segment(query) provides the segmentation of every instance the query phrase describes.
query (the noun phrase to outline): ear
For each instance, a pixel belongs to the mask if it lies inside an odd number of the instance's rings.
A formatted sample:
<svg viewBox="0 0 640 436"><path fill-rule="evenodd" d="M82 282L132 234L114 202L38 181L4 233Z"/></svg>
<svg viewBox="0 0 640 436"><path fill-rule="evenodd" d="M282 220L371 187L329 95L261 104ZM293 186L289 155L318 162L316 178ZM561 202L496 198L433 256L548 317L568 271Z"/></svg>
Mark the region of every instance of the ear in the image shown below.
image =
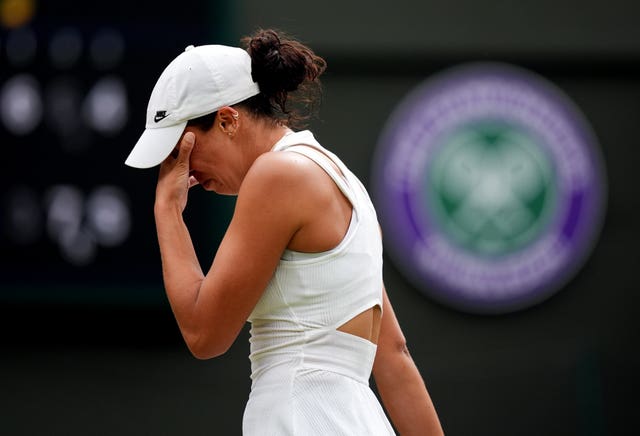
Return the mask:
<svg viewBox="0 0 640 436"><path fill-rule="evenodd" d="M239 125L239 113L236 109L226 106L218 110L218 127L222 129L223 132L231 136L235 134Z"/></svg>

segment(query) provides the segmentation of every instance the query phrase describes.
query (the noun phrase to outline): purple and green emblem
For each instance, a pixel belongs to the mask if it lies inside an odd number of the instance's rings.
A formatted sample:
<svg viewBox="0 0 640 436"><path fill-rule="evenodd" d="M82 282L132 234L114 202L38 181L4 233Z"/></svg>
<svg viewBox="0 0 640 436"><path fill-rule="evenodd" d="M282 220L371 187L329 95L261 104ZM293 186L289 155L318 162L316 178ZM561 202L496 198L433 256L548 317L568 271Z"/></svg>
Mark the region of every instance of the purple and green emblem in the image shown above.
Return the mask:
<svg viewBox="0 0 640 436"><path fill-rule="evenodd" d="M490 314L510 312L531 306L549 297L573 277L589 255L600 230L605 207L606 180L597 142L587 121L565 94L546 80L526 70L505 64L470 64L446 71L426 81L407 96L392 114L378 144L373 169L373 192L384 233L385 246L397 267L423 292L441 303L463 311Z"/></svg>

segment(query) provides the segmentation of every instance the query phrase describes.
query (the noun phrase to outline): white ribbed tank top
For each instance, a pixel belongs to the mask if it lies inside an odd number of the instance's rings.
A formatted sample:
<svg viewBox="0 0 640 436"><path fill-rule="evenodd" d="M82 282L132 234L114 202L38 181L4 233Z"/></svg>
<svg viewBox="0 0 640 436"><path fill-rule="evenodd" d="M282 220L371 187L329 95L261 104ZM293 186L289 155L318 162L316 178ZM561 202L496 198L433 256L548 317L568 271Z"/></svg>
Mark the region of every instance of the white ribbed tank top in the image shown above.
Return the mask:
<svg viewBox="0 0 640 436"><path fill-rule="evenodd" d="M377 305L382 309L382 242L376 214L367 192L354 174L332 153L322 147L308 130L285 135L274 147L272 151L301 153L317 163L329 175L354 207L348 232L338 246L326 252L309 254L286 251L264 293L249 317L251 324L250 352L252 388L243 423L244 435L324 434L387 435L394 433L368 384L377 346L365 339L335 330L340 326L364 311ZM336 171L331 162L337 166L341 174Z"/></svg>

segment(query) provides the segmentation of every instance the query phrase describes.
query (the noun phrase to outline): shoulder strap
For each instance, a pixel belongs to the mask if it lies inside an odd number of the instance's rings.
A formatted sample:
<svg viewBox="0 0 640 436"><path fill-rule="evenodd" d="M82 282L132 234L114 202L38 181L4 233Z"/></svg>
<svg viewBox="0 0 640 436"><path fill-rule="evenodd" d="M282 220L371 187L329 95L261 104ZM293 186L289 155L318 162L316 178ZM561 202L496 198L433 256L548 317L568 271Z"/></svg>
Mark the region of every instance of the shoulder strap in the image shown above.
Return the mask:
<svg viewBox="0 0 640 436"><path fill-rule="evenodd" d="M327 150L320 150L312 145L302 144L292 145L284 150L295 152L304 155L313 161L323 169L332 179L341 191L347 198L357 212L357 199L353 188L348 177L348 173L341 163L338 159L334 160ZM336 167L332 166L330 162L334 163ZM335 170L337 166L339 171Z"/></svg>

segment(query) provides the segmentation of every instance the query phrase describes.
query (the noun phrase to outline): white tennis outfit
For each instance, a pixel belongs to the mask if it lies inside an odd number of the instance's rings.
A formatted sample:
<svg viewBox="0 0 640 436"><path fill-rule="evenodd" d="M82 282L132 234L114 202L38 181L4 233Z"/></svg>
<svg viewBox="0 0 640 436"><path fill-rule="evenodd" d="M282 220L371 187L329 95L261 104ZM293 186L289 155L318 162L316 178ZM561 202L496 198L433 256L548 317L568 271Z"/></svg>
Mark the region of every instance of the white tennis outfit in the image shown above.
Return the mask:
<svg viewBox="0 0 640 436"><path fill-rule="evenodd" d="M336 156L322 147L308 130L287 134L274 147L273 151L301 153L311 159L324 169L352 204L353 214L347 234L338 246L329 251L310 254L286 250L264 293L248 319L251 323L250 352L252 388L243 419L243 432L245 436L297 435L301 436L324 435L370 436L395 434L381 406L368 385L377 347L368 340L336 330L341 325L368 309L377 305L382 309L382 244L376 213L365 189L359 181ZM330 162L334 163L345 177L335 171Z"/></svg>

